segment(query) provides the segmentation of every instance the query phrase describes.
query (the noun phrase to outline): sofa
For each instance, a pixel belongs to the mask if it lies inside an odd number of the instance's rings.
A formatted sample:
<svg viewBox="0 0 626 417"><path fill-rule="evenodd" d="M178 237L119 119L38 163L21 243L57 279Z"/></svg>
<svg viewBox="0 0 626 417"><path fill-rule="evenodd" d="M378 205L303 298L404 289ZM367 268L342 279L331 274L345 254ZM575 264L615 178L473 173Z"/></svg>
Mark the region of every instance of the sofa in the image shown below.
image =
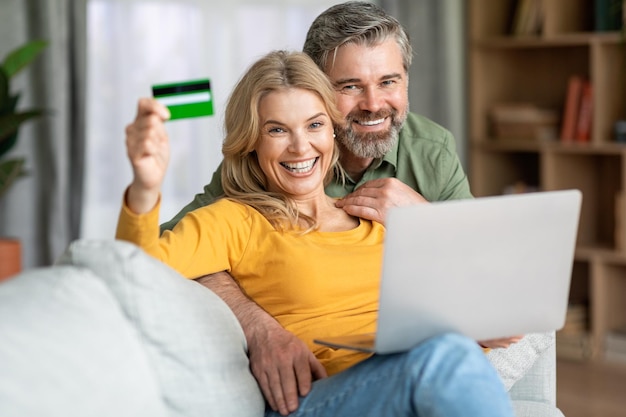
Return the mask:
<svg viewBox="0 0 626 417"><path fill-rule="evenodd" d="M47 416L51 417L150 416L209 416L252 417L264 415L264 403L261 393L249 369L244 333L234 315L219 297L193 280L187 280L170 268L146 255L141 249L129 243L110 240L78 240L71 244L55 265L27 270L0 284L0 415L7 417ZM492 350L489 354L511 396L518 416L562 416L555 403L555 355L553 334L529 335L521 342L506 350Z"/></svg>

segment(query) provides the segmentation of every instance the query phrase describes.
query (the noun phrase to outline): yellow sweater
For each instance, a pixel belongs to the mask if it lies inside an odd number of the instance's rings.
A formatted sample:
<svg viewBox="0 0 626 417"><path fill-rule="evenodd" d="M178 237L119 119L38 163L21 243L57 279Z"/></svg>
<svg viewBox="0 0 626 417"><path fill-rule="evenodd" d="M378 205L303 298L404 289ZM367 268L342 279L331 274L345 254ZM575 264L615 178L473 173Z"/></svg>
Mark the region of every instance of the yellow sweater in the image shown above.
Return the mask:
<svg viewBox="0 0 626 417"><path fill-rule="evenodd" d="M208 274L226 270L236 279L247 295L273 316L286 328L306 343L330 374L336 373L366 358L367 354L343 350L335 350L312 343L313 338L369 332L375 332L384 229L380 223L362 220L357 228L342 232L314 232L304 235L288 232L279 232L257 211L245 205L224 199L191 212L171 232L167 231L159 239L158 206L151 212L143 215L135 215L124 205L120 215L116 237L137 244L151 255L169 265L186 277L193 279Z"/></svg>

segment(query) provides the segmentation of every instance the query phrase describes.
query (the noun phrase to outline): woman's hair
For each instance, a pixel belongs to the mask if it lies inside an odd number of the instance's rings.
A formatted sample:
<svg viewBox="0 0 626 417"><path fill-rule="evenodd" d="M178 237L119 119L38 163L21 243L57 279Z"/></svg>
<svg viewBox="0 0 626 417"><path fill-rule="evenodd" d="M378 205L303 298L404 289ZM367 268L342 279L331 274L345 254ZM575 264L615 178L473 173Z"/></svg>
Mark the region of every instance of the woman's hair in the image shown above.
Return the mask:
<svg viewBox="0 0 626 417"><path fill-rule="evenodd" d="M276 228L283 229L295 227L300 219L304 219L312 231L317 225L316 220L300 213L292 200L282 194L269 192L267 188L267 179L260 167L255 150L256 145L261 135L261 122L259 114L260 101L269 93L297 88L313 92L321 99L334 126L344 121L336 106L334 92L330 83L326 76L306 54L299 52L273 51L260 59L250 67L235 87L230 96L225 111L225 137L222 148L224 159L222 166L222 184L226 198L252 206L267 218ZM328 184L335 172L341 177L342 172L337 163L339 152L335 144L329 171L326 176L324 185Z"/></svg>
<svg viewBox="0 0 626 417"><path fill-rule="evenodd" d="M326 71L329 58L341 46L348 43L353 43L359 45L372 46L380 44L390 38L395 39L402 53L404 70L408 73L412 60L412 48L407 33L397 19L387 13L380 7L369 2L357 1L349 1L331 7L318 16L309 28L303 48L304 52L311 57L318 66Z"/></svg>

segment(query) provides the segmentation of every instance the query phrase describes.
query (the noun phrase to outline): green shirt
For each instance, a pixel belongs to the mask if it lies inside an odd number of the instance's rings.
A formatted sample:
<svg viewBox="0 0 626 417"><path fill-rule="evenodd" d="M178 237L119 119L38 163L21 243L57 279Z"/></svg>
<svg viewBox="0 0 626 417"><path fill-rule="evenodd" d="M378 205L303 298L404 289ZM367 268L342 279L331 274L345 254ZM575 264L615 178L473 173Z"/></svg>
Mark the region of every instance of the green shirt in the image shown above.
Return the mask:
<svg viewBox="0 0 626 417"><path fill-rule="evenodd" d="M395 177L417 191L428 201L437 201L468 198L472 197L467 178L459 161L453 136L447 129L420 115L409 113L407 119L400 132L398 141L390 151L381 159L374 160L365 172L360 181L356 182L347 177L344 185L334 180L326 188L327 194L334 197L341 197L353 191L361 185L370 180L382 178ZM210 185L204 186L204 193L196 195L193 201L186 206L171 220L161 225L161 231L172 228L188 212L211 203L223 195L221 180L221 164L213 175Z"/></svg>

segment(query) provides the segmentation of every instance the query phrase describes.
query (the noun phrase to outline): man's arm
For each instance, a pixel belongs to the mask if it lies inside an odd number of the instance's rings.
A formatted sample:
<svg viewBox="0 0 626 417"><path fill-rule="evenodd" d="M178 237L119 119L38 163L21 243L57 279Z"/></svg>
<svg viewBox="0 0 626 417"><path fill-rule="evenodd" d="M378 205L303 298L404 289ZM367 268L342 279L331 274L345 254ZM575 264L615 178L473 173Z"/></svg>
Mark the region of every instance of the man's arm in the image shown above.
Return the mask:
<svg viewBox="0 0 626 417"><path fill-rule="evenodd" d="M213 174L210 184L205 185L203 194L196 194L193 201L184 207L175 217L168 221L163 223L160 227L161 234L166 230L172 230L177 223L189 212L201 207L208 205L214 202L224 194L222 186L221 175L221 170L222 162Z"/></svg>
<svg viewBox="0 0 626 417"><path fill-rule="evenodd" d="M271 408L285 415L296 410L298 406L298 395L304 396L308 394L313 380L327 377L325 369L309 349L307 345L290 332L286 330L270 315L253 301L249 299L231 276L226 271L198 278L196 281L216 293L232 310L242 326L247 342L251 370Z"/></svg>

